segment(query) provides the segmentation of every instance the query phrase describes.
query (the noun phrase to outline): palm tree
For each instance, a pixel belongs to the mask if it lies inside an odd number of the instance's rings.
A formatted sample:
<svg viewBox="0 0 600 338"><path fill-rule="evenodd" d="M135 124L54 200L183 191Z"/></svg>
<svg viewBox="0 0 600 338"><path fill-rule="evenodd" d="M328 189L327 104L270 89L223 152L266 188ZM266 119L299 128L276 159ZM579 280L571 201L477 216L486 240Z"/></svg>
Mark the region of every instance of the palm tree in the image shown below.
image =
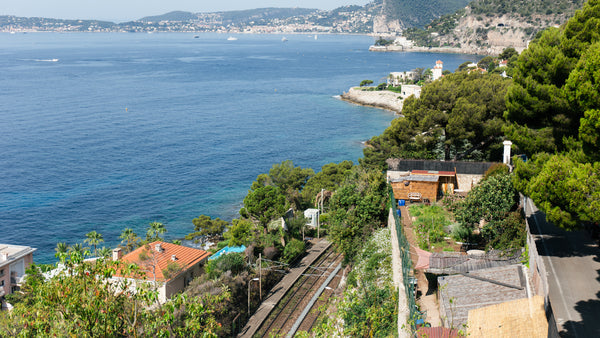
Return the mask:
<svg viewBox="0 0 600 338"><path fill-rule="evenodd" d="M68 251L70 255L72 261L76 262L74 263L79 263L83 261L84 256L89 255L89 251L85 248L79 243L74 244L68 247Z"/></svg>
<svg viewBox="0 0 600 338"><path fill-rule="evenodd" d="M166 232L167 231L165 227L162 223L158 222L151 222L149 227L147 231L146 238L147 241L152 241L161 240L163 239L159 236L162 234Z"/></svg>
<svg viewBox="0 0 600 338"><path fill-rule="evenodd" d="M137 247L137 245L140 239L134 231L130 228L125 228L122 232L119 238L121 238L127 252L131 251Z"/></svg>
<svg viewBox="0 0 600 338"><path fill-rule="evenodd" d="M56 247L55 250L56 251L55 256L56 257L63 261L68 251L68 245L64 242L59 242Z"/></svg>
<svg viewBox="0 0 600 338"><path fill-rule="evenodd" d="M98 253L99 257L108 258L110 257L112 252L111 248L105 247L103 246L102 248L98 250Z"/></svg>
<svg viewBox="0 0 600 338"><path fill-rule="evenodd" d="M103 235L95 231L92 231L86 234L86 238L84 242L94 246L94 256L98 255L97 254L96 248L99 243L104 242Z"/></svg>

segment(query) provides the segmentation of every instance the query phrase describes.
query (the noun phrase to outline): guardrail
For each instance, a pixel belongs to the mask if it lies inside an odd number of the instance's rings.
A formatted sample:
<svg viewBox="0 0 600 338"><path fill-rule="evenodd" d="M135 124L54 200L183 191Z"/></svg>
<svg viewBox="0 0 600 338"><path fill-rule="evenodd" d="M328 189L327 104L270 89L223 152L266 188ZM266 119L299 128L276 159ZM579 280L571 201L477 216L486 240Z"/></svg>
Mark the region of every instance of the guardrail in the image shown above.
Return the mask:
<svg viewBox="0 0 600 338"><path fill-rule="evenodd" d="M422 317L422 316L417 307L415 293L415 287L412 275L413 269L410 251L410 245L404 233L400 216L398 212L393 212L399 247L400 249L400 255L402 267L402 277L407 299L409 312L409 322L411 325L413 333L416 329L416 321ZM389 207L397 211L397 201L394 196L392 187L388 184L389 190Z"/></svg>

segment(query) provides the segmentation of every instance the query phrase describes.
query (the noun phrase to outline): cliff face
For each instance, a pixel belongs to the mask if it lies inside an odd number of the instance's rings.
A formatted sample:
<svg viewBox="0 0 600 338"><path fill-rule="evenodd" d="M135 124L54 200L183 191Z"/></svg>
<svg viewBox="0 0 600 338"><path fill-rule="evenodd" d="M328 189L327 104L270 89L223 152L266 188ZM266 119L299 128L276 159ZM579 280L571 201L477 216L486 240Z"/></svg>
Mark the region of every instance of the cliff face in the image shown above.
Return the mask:
<svg viewBox="0 0 600 338"><path fill-rule="evenodd" d="M404 33L407 38L413 40L416 46L427 47L436 47L457 48L466 53L491 54L498 54L507 47L513 47L519 52L525 49L538 32L552 26L559 26L568 20L583 4L583 0L531 0L524 2L517 2L510 0L475 0L466 7L451 15L447 15L433 21L423 30L411 30Z"/></svg>
<svg viewBox="0 0 600 338"><path fill-rule="evenodd" d="M378 8L378 14L374 17L373 32L376 34L387 34L394 35L402 33L403 30L413 27L423 27L433 20L445 14L449 14L466 5L470 0L374 0L371 4L374 8Z"/></svg>

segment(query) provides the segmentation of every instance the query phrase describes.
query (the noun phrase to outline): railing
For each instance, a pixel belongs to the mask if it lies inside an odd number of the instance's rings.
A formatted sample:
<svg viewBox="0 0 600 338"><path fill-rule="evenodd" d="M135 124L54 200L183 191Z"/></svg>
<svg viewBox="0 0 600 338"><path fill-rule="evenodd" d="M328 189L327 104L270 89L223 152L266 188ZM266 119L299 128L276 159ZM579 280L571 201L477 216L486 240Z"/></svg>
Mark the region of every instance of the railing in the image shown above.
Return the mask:
<svg viewBox="0 0 600 338"><path fill-rule="evenodd" d="M416 330L416 321L422 317L421 313L419 312L416 304L415 289L412 262L410 251L410 245L404 233L402 226L401 220L397 212L393 212L400 252L402 267L402 273L403 283L405 288L409 311L409 321L411 324L413 332ZM395 210L397 209L397 202L393 193L393 189L389 185L389 196L390 194L389 203L390 203L389 207Z"/></svg>

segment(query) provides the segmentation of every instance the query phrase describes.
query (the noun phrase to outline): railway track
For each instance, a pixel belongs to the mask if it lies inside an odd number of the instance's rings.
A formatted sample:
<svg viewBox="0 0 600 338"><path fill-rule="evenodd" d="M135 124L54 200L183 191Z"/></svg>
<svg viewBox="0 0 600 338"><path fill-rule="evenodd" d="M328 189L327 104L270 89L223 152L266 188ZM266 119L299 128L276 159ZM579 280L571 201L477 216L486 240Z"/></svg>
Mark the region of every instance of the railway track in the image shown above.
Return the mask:
<svg viewBox="0 0 600 338"><path fill-rule="evenodd" d="M288 333L310 300L334 269L338 266L342 259L341 254L336 253L334 249L330 248L321 255L305 272L289 290L269 316L263 323L254 336L255 337L265 337L278 336ZM313 314L311 310L302 323L300 327L301 330L309 330L315 322L318 316ZM337 276L328 284L337 286L340 277ZM326 289L324 293L327 297L331 294L332 290ZM317 307L323 302L318 300L313 308Z"/></svg>

